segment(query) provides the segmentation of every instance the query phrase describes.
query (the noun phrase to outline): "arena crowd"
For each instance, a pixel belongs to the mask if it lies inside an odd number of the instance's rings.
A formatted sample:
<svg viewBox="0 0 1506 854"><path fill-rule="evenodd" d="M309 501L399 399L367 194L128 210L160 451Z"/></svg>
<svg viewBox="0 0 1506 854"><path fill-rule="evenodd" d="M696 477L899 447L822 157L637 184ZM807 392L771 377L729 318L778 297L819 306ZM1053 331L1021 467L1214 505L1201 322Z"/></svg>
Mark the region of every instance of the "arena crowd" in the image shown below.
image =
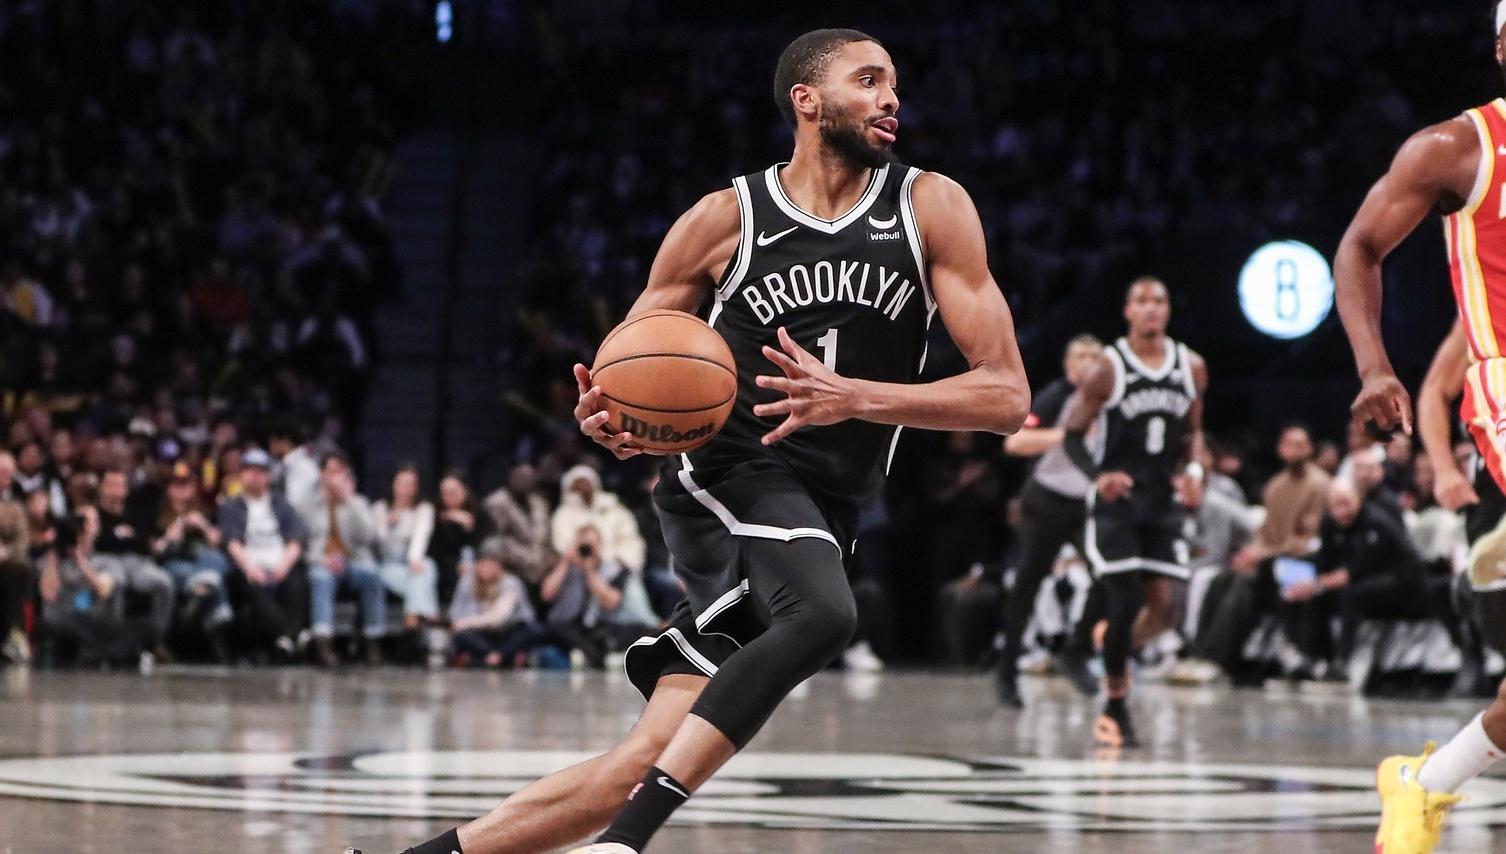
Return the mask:
<svg viewBox="0 0 1506 854"><path fill-rule="evenodd" d="M486 667L597 667L666 615L678 592L648 499L653 463L608 464L583 443L568 413L575 396L569 373L629 305L673 216L732 176L774 162L789 143L762 80L787 28L726 27L713 9L671 27L653 4L562 3L531 11L537 78L523 105L573 104L539 114L533 139L554 155L536 181L535 231L517 259L523 288L499 329L499 380L516 402L498 482L410 469L365 482L355 427L380 350L371 316L403 287L381 203L416 96L388 59L403 50L422 11L376 16L367 4L227 4L225 13L103 4L26 4L0 18L0 391L0 567L3 656L14 663L151 665L166 660L450 663ZM891 40L901 67L905 159L948 172L971 190L988 231L991 260L1013 306L1038 392L1059 375L1060 348L1078 332L1113 338L1123 286L1135 275L1220 242L1298 232L1333 238L1406 129L1470 104L1474 80L1455 60L1469 33L1455 17L1388 1L1360 38L1291 0L1202 20L1175 2L1000 5L897 21L929 37ZM1190 495L1192 557L1201 574L1165 637L1142 648L1142 667L1182 678L1341 678L1367 619L1435 621L1462 655L1461 690L1485 665L1478 638L1449 595L1464 532L1456 516L1436 506L1437 464L1404 439L1379 446L1358 430L1339 431L1345 400L1322 423L1253 435L1245 418L1212 419L1206 481ZM1020 555L1021 493L1031 469L995 436L908 432L886 494L865 510L854 576L864 623L850 662L987 664ZM1088 587L1080 559L1067 551L1037 604L1027 646L1036 657L1064 643ZM1177 300L1171 332L1209 355L1213 402L1230 368L1195 296ZM1281 583L1281 558L1349 574L1324 589ZM1359 58L1383 51L1429 73L1351 76ZM64 74L48 45L71 44ZM958 369L942 347L934 372Z"/></svg>

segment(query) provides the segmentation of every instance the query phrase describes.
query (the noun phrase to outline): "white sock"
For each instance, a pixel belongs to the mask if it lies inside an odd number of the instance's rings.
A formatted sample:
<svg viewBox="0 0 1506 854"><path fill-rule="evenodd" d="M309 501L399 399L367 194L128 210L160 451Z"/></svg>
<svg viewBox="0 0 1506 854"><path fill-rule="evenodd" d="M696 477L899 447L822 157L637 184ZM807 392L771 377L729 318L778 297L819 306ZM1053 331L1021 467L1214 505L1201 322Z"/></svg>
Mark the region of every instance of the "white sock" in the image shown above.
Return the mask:
<svg viewBox="0 0 1506 854"><path fill-rule="evenodd" d="M1452 793L1465 783L1481 775L1499 760L1506 757L1506 753L1492 741L1484 729L1482 712L1428 759L1417 774L1418 783L1429 792Z"/></svg>

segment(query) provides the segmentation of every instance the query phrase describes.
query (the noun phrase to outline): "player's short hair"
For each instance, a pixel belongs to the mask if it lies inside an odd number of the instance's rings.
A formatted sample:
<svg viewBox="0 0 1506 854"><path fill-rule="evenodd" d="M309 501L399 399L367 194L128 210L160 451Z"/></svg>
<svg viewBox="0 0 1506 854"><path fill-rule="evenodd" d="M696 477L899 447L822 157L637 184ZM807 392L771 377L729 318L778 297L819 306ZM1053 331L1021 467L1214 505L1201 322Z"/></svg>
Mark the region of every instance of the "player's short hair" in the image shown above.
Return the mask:
<svg viewBox="0 0 1506 854"><path fill-rule="evenodd" d="M1169 288L1162 278L1154 275L1146 274L1137 277L1130 282L1124 293L1124 298L1127 304L1135 288L1143 284L1154 284L1158 285L1169 293Z"/></svg>
<svg viewBox="0 0 1506 854"><path fill-rule="evenodd" d="M1064 357L1069 353L1073 347L1082 346L1103 347L1103 342L1096 336L1090 333L1083 333L1076 335L1070 339L1064 351Z"/></svg>
<svg viewBox="0 0 1506 854"><path fill-rule="evenodd" d="M773 87L776 105L792 129L798 125L793 104L789 96L790 89L797 84L816 85L823 81L832 60L838 51L848 43L870 41L882 46L882 42L856 29L818 29L803 34L792 41L781 54L776 65Z"/></svg>

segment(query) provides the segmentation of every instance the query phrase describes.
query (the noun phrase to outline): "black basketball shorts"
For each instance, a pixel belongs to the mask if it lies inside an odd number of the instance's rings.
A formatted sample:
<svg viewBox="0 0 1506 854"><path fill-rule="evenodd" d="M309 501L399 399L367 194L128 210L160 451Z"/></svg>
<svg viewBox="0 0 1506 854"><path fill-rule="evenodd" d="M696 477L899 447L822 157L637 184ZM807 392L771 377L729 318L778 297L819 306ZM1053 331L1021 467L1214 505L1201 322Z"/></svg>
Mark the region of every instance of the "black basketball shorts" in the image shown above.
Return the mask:
<svg viewBox="0 0 1506 854"><path fill-rule="evenodd" d="M1084 544L1087 558L1097 576L1134 571L1145 571L1184 580L1189 578L1189 548L1183 536L1185 515L1177 505L1149 506L1130 497L1114 502L1105 502L1090 493Z"/></svg>
<svg viewBox="0 0 1506 854"><path fill-rule="evenodd" d="M821 497L789 471L771 460L752 460L713 469L696 469L683 455L665 467L652 497L675 571L686 586L686 599L677 605L666 628L629 646L624 662L630 682L648 699L661 676L676 674L712 676L728 657L767 629L767 610L761 606L761 596L768 596L766 562L780 559L778 550L745 548L750 541L786 543L801 539L824 540L832 545L831 562L807 570L843 574L854 545L857 505Z"/></svg>

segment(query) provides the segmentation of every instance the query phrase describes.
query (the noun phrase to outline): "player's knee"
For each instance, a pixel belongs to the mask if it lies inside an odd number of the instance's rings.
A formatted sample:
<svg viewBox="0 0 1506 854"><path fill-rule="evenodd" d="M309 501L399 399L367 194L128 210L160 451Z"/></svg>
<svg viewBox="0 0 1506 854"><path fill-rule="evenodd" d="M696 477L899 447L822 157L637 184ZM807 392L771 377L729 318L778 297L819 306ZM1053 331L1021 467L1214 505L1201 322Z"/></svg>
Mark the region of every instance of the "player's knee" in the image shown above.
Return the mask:
<svg viewBox="0 0 1506 854"><path fill-rule="evenodd" d="M812 648L813 656L821 660L823 665L841 655L855 634L857 626L857 613L856 604L852 596L849 594L840 598L834 597L830 600L812 603L803 612L799 628L800 634Z"/></svg>

